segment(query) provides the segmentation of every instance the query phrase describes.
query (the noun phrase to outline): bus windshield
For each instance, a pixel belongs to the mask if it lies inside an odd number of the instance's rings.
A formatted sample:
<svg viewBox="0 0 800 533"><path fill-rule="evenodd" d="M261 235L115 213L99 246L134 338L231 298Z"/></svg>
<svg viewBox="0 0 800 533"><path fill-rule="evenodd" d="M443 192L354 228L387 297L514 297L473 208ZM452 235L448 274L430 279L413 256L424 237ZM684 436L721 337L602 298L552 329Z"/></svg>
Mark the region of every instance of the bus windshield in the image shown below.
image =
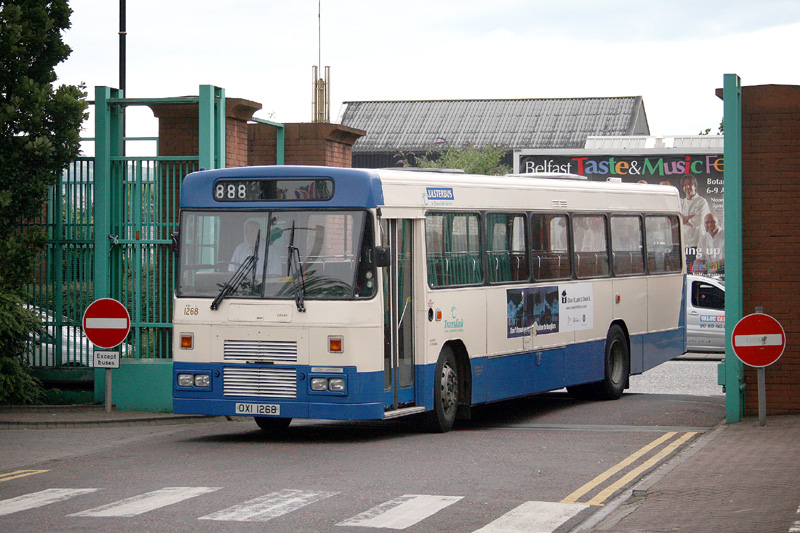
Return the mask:
<svg viewBox="0 0 800 533"><path fill-rule="evenodd" d="M180 266L177 293L179 297L215 297L214 310L223 298L276 299L294 300L300 310L305 300L368 298L375 295L374 268L369 260L374 243L372 228L366 211L347 210L281 211L196 211L183 210L181 217L179 254Z"/></svg>

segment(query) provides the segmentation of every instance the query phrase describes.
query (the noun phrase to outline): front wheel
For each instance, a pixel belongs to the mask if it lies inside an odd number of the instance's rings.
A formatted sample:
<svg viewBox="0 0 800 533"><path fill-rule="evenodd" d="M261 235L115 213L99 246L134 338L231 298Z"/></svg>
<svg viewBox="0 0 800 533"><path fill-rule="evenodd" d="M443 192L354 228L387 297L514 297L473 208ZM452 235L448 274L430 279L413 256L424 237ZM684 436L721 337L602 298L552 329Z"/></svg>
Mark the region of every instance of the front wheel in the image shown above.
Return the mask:
<svg viewBox="0 0 800 533"><path fill-rule="evenodd" d="M459 380L457 364L454 354L449 347L445 347L440 354L436 367L434 377L434 406L433 411L428 413L428 426L431 431L438 433L444 433L450 431L455 421L458 403L458 392Z"/></svg>

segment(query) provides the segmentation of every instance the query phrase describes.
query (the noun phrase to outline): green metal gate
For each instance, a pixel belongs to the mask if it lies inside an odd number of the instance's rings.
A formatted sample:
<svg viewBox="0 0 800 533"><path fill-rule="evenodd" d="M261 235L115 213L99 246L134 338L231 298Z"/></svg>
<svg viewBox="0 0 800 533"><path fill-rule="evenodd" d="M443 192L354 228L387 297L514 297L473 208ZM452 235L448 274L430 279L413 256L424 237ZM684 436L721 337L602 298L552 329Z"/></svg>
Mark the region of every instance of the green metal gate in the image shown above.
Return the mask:
<svg viewBox="0 0 800 533"><path fill-rule="evenodd" d="M201 168L225 167L225 104L224 89L201 85L199 97L151 99L124 99L119 90L97 86L95 93L95 158L80 158L64 171L59 184L51 188L41 219L28 222L45 225L50 238L34 284L28 288L28 304L38 311L46 325L46 335L33 340L26 356L32 365L44 372L44 378L59 381L50 370L83 369L89 376L92 346L81 331L82 312L95 298L112 297L123 303L131 315L131 333L120 348L123 359L170 359L172 298L175 271L170 234L177 230L180 183L187 174ZM199 155L143 157L125 156L122 122L124 107L154 103L197 105L199 109ZM92 381L85 376L77 378Z"/></svg>

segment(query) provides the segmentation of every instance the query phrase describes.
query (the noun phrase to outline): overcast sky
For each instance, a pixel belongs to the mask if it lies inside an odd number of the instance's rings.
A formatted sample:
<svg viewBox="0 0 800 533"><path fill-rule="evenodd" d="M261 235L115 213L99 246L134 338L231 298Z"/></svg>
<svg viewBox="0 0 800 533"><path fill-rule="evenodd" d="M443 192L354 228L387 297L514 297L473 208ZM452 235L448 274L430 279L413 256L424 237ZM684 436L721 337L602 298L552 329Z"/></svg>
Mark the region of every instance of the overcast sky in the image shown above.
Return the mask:
<svg viewBox="0 0 800 533"><path fill-rule="evenodd" d="M405 0L400 3L376 0L321 0L321 31L317 0L128 0L127 5L127 97L195 96L201 83L224 87L227 96L257 101L264 106L255 116L280 122L310 122L312 65L331 66L331 120L337 121L342 101L642 96L652 135L696 134L707 127L716 130L723 113L722 102L714 94L726 73L738 73L744 85L781 84L800 85L800 0L670 0L666 2L635 0ZM72 27L64 36L74 52L57 70L60 83L86 83L91 100L96 85L118 86L119 1L113 0L72 0ZM138 118L129 119L129 135L155 135L151 112L139 112Z"/></svg>

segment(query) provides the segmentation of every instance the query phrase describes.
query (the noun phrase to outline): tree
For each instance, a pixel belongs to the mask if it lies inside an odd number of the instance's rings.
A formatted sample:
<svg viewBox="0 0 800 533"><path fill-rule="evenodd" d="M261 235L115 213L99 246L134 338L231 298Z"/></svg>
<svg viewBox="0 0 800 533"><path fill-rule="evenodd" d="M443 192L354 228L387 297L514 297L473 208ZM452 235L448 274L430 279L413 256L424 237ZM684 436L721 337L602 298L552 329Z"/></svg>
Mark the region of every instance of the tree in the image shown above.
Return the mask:
<svg viewBox="0 0 800 533"><path fill-rule="evenodd" d="M434 142L432 146L424 156L418 158L412 151L407 154L399 151L395 157L398 161L398 165L407 166L416 166L420 168L461 169L470 174L503 175L511 172L511 168L501 162L507 150L499 145L491 145L481 148L477 148L471 143L465 143L461 146L457 146L441 137Z"/></svg>
<svg viewBox="0 0 800 533"><path fill-rule="evenodd" d="M23 288L33 280L34 267L47 240L45 228L21 224L42 214L48 188L56 184L61 172L79 154L80 128L86 117L87 102L83 86L62 85L54 89L55 66L67 58L72 50L62 41L62 32L70 27L71 10L67 0L0 0L0 403L32 403L41 393L38 381L32 377L23 357L26 341L37 328L38 317L24 307Z"/></svg>
<svg viewBox="0 0 800 533"><path fill-rule="evenodd" d="M720 135L724 134L724 117L720 122L716 135ZM705 130L700 132L699 135L710 135L711 131L711 128L706 128Z"/></svg>

